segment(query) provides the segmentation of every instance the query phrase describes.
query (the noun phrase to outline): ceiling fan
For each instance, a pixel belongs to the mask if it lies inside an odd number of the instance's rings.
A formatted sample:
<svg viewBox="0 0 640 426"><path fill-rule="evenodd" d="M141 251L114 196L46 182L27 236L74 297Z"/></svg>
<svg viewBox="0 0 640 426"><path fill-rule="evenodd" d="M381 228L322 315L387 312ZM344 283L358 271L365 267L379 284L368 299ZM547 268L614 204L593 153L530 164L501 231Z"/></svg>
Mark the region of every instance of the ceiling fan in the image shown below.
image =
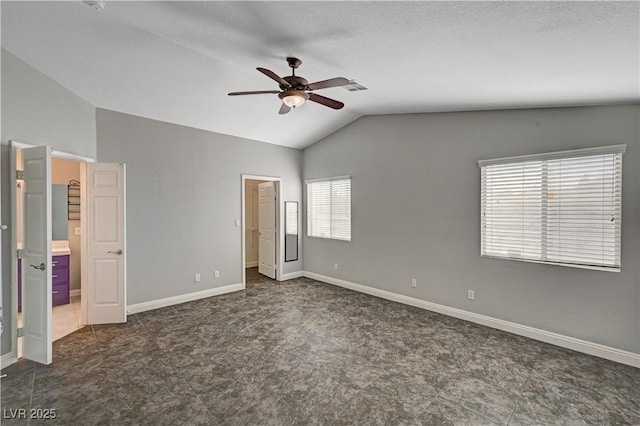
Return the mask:
<svg viewBox="0 0 640 426"><path fill-rule="evenodd" d="M336 110L343 108L344 104L342 102L313 93L312 92L319 89L344 86L352 84L348 79L341 77L310 83L302 77L295 75L295 70L303 63L300 59L288 56L287 61L292 71L292 76L281 77L267 69L258 67L257 70L279 83L280 90L262 91L232 92L227 95L231 96L261 94L278 94L278 96L283 102L278 114L286 114L293 108L297 108L309 100Z"/></svg>

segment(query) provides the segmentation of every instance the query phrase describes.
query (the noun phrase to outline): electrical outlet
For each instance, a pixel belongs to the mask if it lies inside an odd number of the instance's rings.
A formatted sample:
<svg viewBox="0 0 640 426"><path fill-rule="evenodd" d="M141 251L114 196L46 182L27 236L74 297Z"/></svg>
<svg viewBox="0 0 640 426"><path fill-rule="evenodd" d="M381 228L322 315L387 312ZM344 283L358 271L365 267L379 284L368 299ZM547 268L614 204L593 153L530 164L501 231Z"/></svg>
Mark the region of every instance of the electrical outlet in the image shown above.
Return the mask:
<svg viewBox="0 0 640 426"><path fill-rule="evenodd" d="M200 274L195 274L194 277L194 282L199 282L201 281L201 277Z"/></svg>
<svg viewBox="0 0 640 426"><path fill-rule="evenodd" d="M411 281L411 286L414 288L418 287L417 286L417 281L414 277Z"/></svg>
<svg viewBox="0 0 640 426"><path fill-rule="evenodd" d="M214 273L214 278L219 278L220 276L220 272L217 270L215 270Z"/></svg>
<svg viewBox="0 0 640 426"><path fill-rule="evenodd" d="M338 270L338 265L336 262L334 265L334 270Z"/></svg>
<svg viewBox="0 0 640 426"><path fill-rule="evenodd" d="M475 300L475 294L474 290L468 290L468 299L471 300Z"/></svg>

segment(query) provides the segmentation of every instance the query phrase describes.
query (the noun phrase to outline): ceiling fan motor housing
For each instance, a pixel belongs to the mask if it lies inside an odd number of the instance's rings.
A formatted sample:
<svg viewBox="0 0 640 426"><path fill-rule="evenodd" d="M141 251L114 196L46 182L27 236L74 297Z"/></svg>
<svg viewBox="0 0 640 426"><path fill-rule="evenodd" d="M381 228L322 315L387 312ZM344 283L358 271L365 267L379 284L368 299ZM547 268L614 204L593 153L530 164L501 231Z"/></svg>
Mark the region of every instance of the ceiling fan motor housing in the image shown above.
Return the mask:
<svg viewBox="0 0 640 426"><path fill-rule="evenodd" d="M287 76L282 78L289 83L291 87L283 86L285 85L280 85L281 90L305 90L305 88L308 84L308 81L302 77L296 76Z"/></svg>

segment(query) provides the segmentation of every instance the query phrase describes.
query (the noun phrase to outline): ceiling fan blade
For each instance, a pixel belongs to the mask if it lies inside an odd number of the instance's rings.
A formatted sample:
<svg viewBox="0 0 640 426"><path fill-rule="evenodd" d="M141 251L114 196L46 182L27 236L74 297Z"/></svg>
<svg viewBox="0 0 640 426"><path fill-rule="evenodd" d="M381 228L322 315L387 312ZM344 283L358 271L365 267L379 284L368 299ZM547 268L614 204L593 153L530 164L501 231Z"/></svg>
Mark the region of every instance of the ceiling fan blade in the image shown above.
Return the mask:
<svg viewBox="0 0 640 426"><path fill-rule="evenodd" d="M237 92L233 92L227 94L230 96L246 95L261 94L277 94L281 92L276 90L275 90L272 90L268 91L255 91Z"/></svg>
<svg viewBox="0 0 640 426"><path fill-rule="evenodd" d="M259 67L256 69L272 79L277 82L281 85L283 85L290 88L290 84L285 80L273 72L267 69Z"/></svg>
<svg viewBox="0 0 640 426"><path fill-rule="evenodd" d="M330 79L311 83L307 85L307 90L311 90L311 91L325 88L345 86L350 84L350 82L347 78L340 77Z"/></svg>
<svg viewBox="0 0 640 426"><path fill-rule="evenodd" d="M345 106L342 102L329 98L313 93L309 93L309 100L310 100L328 107L335 109L341 109Z"/></svg>
<svg viewBox="0 0 640 426"><path fill-rule="evenodd" d="M291 109L290 107L283 103L282 103L281 107L279 111L280 116L281 115L289 113L289 112Z"/></svg>

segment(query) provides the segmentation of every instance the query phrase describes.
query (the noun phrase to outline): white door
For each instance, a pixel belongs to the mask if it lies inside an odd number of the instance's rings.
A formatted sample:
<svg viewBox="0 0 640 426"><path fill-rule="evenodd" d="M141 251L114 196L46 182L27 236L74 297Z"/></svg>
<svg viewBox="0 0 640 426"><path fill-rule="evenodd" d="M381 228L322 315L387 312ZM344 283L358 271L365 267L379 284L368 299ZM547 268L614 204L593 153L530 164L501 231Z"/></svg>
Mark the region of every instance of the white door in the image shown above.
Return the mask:
<svg viewBox="0 0 640 426"><path fill-rule="evenodd" d="M86 324L126 323L126 275L125 212L125 164L85 163L81 174L84 178L82 183L81 208L82 245L85 250L81 255L86 258L82 274L81 300L86 300Z"/></svg>
<svg viewBox="0 0 640 426"><path fill-rule="evenodd" d="M23 349L23 358L49 365L52 361L52 278L51 267L52 263L51 242L51 165L50 148L45 146L22 149L24 177L24 233L22 261L23 277L22 281Z"/></svg>
<svg viewBox="0 0 640 426"><path fill-rule="evenodd" d="M3 310L2 295L2 291L0 291L0 337L4 330L4 321ZM2 241L3 239L2 232L7 228L3 223L0 227L0 277L2 277ZM1 160L0 163L0 176L2 176L1 169ZM1 210L1 201L0 203L0 212ZM1 284L0 288L2 288ZM0 182L1 184L1 177Z"/></svg>
<svg viewBox="0 0 640 426"><path fill-rule="evenodd" d="M258 208L259 248L259 273L275 279L275 218L275 197L274 182L267 182L258 184L258 192L259 204Z"/></svg>

